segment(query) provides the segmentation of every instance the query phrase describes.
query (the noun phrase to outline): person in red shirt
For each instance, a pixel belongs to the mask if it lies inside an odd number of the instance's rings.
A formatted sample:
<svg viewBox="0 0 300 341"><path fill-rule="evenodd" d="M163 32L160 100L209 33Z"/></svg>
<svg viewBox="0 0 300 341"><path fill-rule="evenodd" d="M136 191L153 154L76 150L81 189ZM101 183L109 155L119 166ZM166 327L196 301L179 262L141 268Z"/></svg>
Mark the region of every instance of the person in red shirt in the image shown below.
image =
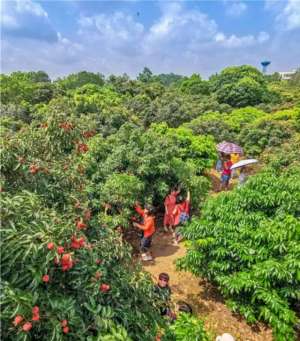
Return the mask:
<svg viewBox="0 0 300 341"><path fill-rule="evenodd" d="M221 179L220 190L228 190L230 180L231 176L231 167L233 164L231 160L230 161L230 156L227 156L225 161L224 162L223 170L221 175Z"/></svg>
<svg viewBox="0 0 300 341"><path fill-rule="evenodd" d="M143 210L140 205L137 203L135 207L136 212L143 218L143 223L141 223L133 222L133 225L143 231L143 236L141 240L140 247L141 254L142 260L147 261L151 261L152 257L149 252L149 248L151 247L152 237L155 232L156 229L155 224L155 219L153 211L153 209L149 207L145 207Z"/></svg>
<svg viewBox="0 0 300 341"><path fill-rule="evenodd" d="M183 239L181 232L182 228L182 225L186 225L184 224L189 220L190 216L190 191L188 191L186 200L180 196L177 197L176 203L175 207L173 211L174 217L174 226L176 227L175 231L173 235L174 239L174 243L177 244Z"/></svg>
<svg viewBox="0 0 300 341"><path fill-rule="evenodd" d="M169 194L170 195L167 195L164 201L165 212L164 217L164 222L163 220L164 228L165 232L173 232L174 220L174 216L173 212L176 204L176 198L179 193L180 193L180 189L173 188Z"/></svg>

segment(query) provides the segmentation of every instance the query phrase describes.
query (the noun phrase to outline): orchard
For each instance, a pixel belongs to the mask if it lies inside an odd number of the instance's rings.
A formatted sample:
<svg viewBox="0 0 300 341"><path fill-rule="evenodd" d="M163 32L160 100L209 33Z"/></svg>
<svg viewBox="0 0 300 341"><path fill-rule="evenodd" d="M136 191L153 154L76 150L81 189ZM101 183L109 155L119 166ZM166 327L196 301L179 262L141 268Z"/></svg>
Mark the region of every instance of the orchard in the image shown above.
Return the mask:
<svg viewBox="0 0 300 341"><path fill-rule="evenodd" d="M53 81L43 72L1 74L1 324L3 340L153 340L160 334L162 340L191 340L208 341L210 337L201 319L182 313L172 325L159 314L161 303L154 296L152 278L134 258L132 245L124 237L123 233L134 229L131 220L136 202L153 205L158 212L163 212L163 200L173 185L181 185L183 192L191 191L193 219L184 232L188 254L177 262L180 268L207 279L219 287L230 308L241 315L250 323L263 321L272 327L274 340L296 340L296 327L299 318L300 272L299 228L300 206L299 142L300 122L299 92L295 91L287 101L286 88L300 89L298 84L272 83L256 69L245 67L229 68L205 81L200 76L154 75L148 68L136 79L83 72ZM217 160L216 144L224 139L234 141L243 146L246 156L260 158L261 169L241 188L211 196L212 186L209 175Z"/></svg>

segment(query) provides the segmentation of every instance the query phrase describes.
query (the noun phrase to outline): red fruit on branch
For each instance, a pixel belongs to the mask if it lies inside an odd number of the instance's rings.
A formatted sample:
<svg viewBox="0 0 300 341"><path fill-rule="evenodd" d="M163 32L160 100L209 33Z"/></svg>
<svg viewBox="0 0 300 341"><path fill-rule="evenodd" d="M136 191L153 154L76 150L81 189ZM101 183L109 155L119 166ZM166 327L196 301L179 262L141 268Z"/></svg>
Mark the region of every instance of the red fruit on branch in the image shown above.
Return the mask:
<svg viewBox="0 0 300 341"><path fill-rule="evenodd" d="M78 219L76 222L76 225L77 229L81 230L79 229L85 229L87 226L82 219Z"/></svg>
<svg viewBox="0 0 300 341"><path fill-rule="evenodd" d="M59 264L59 258L55 257L54 260L54 264L57 265Z"/></svg>
<svg viewBox="0 0 300 341"><path fill-rule="evenodd" d="M95 135L97 133L93 130L91 131L86 131L82 133L82 136L86 138L89 138Z"/></svg>
<svg viewBox="0 0 300 341"><path fill-rule="evenodd" d="M83 237L81 237L78 241L81 247L84 247L85 245L85 238Z"/></svg>
<svg viewBox="0 0 300 341"><path fill-rule="evenodd" d="M71 254L65 254L62 256L61 263L62 267L62 271L66 271L70 270L73 266L74 263L73 263L72 259Z"/></svg>
<svg viewBox="0 0 300 341"><path fill-rule="evenodd" d="M27 332L31 330L32 328L32 324L30 322L26 322L23 326L23 328L22 326L23 331Z"/></svg>
<svg viewBox="0 0 300 341"><path fill-rule="evenodd" d="M49 242L47 245L48 250L52 250L55 246L56 245L52 242Z"/></svg>
<svg viewBox="0 0 300 341"><path fill-rule="evenodd" d="M71 246L72 249L80 249L80 247L81 247L79 242L76 240L77 241L72 241Z"/></svg>
<svg viewBox="0 0 300 341"><path fill-rule="evenodd" d="M98 265L102 263L102 260L98 259L97 258L96 263Z"/></svg>
<svg viewBox="0 0 300 341"><path fill-rule="evenodd" d="M88 150L88 146L86 144L82 143L78 143L77 146L77 153L86 153Z"/></svg>
<svg viewBox="0 0 300 341"><path fill-rule="evenodd" d="M63 254L64 252L64 247L60 246L57 248L58 255L59 254Z"/></svg>
<svg viewBox="0 0 300 341"><path fill-rule="evenodd" d="M67 326L63 328L63 332L64 334L68 334L69 332L69 327Z"/></svg>
<svg viewBox="0 0 300 341"><path fill-rule="evenodd" d="M36 314L32 316L32 321L39 321L40 319L40 318L39 314Z"/></svg>
<svg viewBox="0 0 300 341"><path fill-rule="evenodd" d="M29 171L31 174L35 174L41 169L39 167L33 164L31 166L30 164Z"/></svg>
<svg viewBox="0 0 300 341"><path fill-rule="evenodd" d="M48 283L50 278L49 279L49 274L48 276L47 274L42 277L43 282Z"/></svg>
<svg viewBox="0 0 300 341"><path fill-rule="evenodd" d="M68 325L68 321L65 319L61 321L61 325L62 327L66 327Z"/></svg>
<svg viewBox="0 0 300 341"><path fill-rule="evenodd" d="M67 263L70 262L72 258L71 255L72 254L67 253L63 255L61 259L62 264L63 263Z"/></svg>
<svg viewBox="0 0 300 341"><path fill-rule="evenodd" d="M15 326L19 325L23 320L23 317L20 315L16 315L14 319L13 324Z"/></svg>
<svg viewBox="0 0 300 341"><path fill-rule="evenodd" d="M72 123L66 122L62 122L64 123L60 123L59 126L60 128L64 129L65 133L66 132L73 129L74 127Z"/></svg>
<svg viewBox="0 0 300 341"><path fill-rule="evenodd" d="M104 283L100 285L100 291L102 292L106 292L110 290L110 286L108 284L104 284Z"/></svg>
<svg viewBox="0 0 300 341"><path fill-rule="evenodd" d="M32 313L34 314L38 314L39 312L39 307L38 306L34 306L32 309Z"/></svg>

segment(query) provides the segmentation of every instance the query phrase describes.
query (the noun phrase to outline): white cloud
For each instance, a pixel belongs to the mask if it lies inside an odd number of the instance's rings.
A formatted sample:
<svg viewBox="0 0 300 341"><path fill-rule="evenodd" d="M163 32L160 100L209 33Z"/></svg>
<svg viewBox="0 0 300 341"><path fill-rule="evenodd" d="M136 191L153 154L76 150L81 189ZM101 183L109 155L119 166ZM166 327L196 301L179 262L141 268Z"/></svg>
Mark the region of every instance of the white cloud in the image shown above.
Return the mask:
<svg viewBox="0 0 300 341"><path fill-rule="evenodd" d="M224 1L224 2L226 6L226 14L232 16L236 17L240 16L245 13L248 7L246 4L246 3L239 1Z"/></svg>
<svg viewBox="0 0 300 341"><path fill-rule="evenodd" d="M270 39L270 35L267 33L263 31L261 31L258 35L257 40L259 43L263 43L268 41Z"/></svg>
<svg viewBox="0 0 300 341"><path fill-rule="evenodd" d="M281 20L285 21L286 25L286 29L291 30L295 29L300 28L300 1L293 0L289 0L284 9L282 14L278 16L278 19Z"/></svg>
<svg viewBox="0 0 300 341"><path fill-rule="evenodd" d="M36 16L44 17L48 17L48 15L46 11L42 8L40 4L37 3L30 0L16 0L16 8L17 12L22 13L28 13L32 14Z"/></svg>
<svg viewBox="0 0 300 341"><path fill-rule="evenodd" d="M164 72L175 72L185 74L198 72L205 76L215 72L228 65L251 64L259 66L261 55L271 59L276 56L278 66L283 66L286 60L290 63L299 56L299 50L295 47L289 47L289 56L286 56L279 44L274 45L274 36L262 31L256 34L226 34L211 17L196 9L192 9L181 2L169 2L160 4L160 14L154 22L148 26L141 24L140 17L119 11L110 14L98 13L88 15L84 10L78 19L77 30L67 37L53 29L49 18L43 13L44 9L36 8L28 6L24 8L22 13L18 12L14 1L13 9L4 13L17 20L6 19L6 27L17 24L22 28L6 29L2 51L2 67L5 72L16 70L36 70L43 69L53 76L59 76L72 72L83 70L96 72L121 74L125 72L135 76L145 65L150 67L155 73ZM54 33L56 39L50 39L41 37L37 38L36 34L45 30ZM25 30L24 23L32 30ZM277 64L273 61L272 66ZM23 35L19 36L21 30ZM284 41L284 36L280 41Z"/></svg>
<svg viewBox="0 0 300 341"><path fill-rule="evenodd" d="M1 2L1 17L0 21L2 30L2 34L4 37L28 39L32 39L52 41L57 41L57 34L48 18L48 14L39 3L34 2L30 0L6 0Z"/></svg>
<svg viewBox="0 0 300 341"><path fill-rule="evenodd" d="M266 0L265 5L265 9L272 12L275 16L275 20L277 24L277 29L280 30L290 31L295 30L300 28L300 1L298 0L277 1L273 0Z"/></svg>
<svg viewBox="0 0 300 341"><path fill-rule="evenodd" d="M255 45L264 43L269 40L270 37L268 33L262 31L255 37L254 35L250 35L244 36L239 37L235 35L231 35L227 37L222 32L218 32L215 36L215 41L220 44L227 48L234 48L247 47Z"/></svg>

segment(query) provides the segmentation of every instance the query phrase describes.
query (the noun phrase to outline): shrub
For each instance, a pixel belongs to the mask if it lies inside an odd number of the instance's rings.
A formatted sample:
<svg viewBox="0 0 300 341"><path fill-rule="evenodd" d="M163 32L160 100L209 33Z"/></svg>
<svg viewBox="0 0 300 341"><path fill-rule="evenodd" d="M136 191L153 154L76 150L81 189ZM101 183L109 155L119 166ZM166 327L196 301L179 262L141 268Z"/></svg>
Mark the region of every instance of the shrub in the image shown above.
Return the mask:
<svg viewBox="0 0 300 341"><path fill-rule="evenodd" d="M300 297L299 285L300 281L299 243L300 189L300 170L292 165L280 174L271 169L250 178L243 187L210 199L205 203L202 213L202 218L195 220L186 228L185 235L190 245L187 255L179 261L179 267L190 270L197 275L203 276L216 283L228 301L229 306L234 310L244 315L248 322L254 323L258 320L264 320L272 326L276 340L295 340L293 328L297 320L292 308L295 303Z"/></svg>
<svg viewBox="0 0 300 341"><path fill-rule="evenodd" d="M174 340L179 341L209 341L210 339L204 328L203 321L197 318L184 313L180 313L175 322L175 323L170 326L166 334L162 337L162 341L170 341Z"/></svg>

